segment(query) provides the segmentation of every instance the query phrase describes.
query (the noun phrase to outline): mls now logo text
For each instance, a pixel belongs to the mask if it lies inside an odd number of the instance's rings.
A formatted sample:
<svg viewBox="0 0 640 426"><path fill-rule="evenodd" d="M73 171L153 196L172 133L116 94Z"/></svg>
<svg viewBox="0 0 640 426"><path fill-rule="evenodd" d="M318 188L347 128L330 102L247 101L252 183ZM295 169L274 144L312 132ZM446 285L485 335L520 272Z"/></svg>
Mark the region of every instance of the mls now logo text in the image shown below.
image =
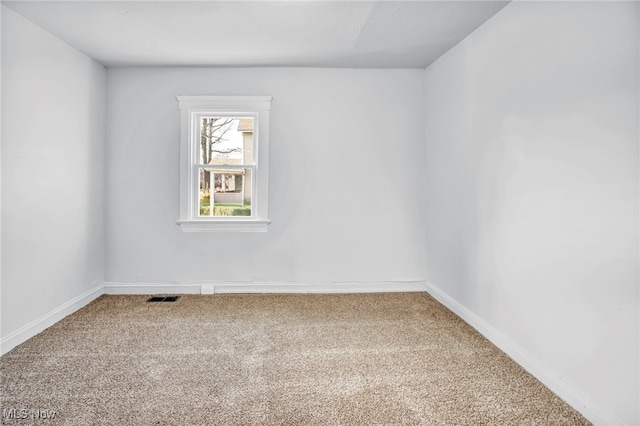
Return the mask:
<svg viewBox="0 0 640 426"><path fill-rule="evenodd" d="M5 420L28 419L54 419L57 413L53 410L43 409L27 409L7 408L3 408L2 413L2 418Z"/></svg>

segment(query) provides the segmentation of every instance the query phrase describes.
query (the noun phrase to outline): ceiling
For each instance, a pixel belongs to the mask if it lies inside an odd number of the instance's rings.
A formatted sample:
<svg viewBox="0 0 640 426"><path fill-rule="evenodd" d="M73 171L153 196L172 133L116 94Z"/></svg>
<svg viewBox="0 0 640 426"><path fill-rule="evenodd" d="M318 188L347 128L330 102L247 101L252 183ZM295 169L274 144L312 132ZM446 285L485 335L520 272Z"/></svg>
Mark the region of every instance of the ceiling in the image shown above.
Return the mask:
<svg viewBox="0 0 640 426"><path fill-rule="evenodd" d="M109 67L128 66L285 66L373 68L425 68L506 5L507 1L222 1L34 1L1 1L8 7L67 43Z"/></svg>

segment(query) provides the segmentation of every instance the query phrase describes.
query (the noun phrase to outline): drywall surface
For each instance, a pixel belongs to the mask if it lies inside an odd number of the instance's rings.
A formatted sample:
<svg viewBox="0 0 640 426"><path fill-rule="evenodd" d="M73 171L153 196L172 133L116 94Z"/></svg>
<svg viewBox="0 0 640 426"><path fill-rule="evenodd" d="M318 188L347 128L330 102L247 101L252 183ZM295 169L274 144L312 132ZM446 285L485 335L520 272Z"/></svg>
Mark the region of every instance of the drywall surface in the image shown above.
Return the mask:
<svg viewBox="0 0 640 426"><path fill-rule="evenodd" d="M639 331L638 304L638 115L638 2L516 2L509 5L426 70L426 175L427 259L428 281L494 327L558 375L559 379L583 394L618 423L638 424Z"/></svg>
<svg viewBox="0 0 640 426"><path fill-rule="evenodd" d="M101 65L60 41L7 8L2 7L2 295L2 336L5 337L95 287L102 285L104 276L104 142L106 98L106 71Z"/></svg>
<svg viewBox="0 0 640 426"><path fill-rule="evenodd" d="M108 70L107 267L107 282L124 284L263 283L323 283L345 285L351 283L424 281L424 214L422 204L424 143L424 109L423 70L358 70L271 68L225 69L199 68L121 68ZM270 169L269 206L271 223L266 233L183 233L177 223L179 208L179 113L176 95L267 95L273 97L270 118Z"/></svg>

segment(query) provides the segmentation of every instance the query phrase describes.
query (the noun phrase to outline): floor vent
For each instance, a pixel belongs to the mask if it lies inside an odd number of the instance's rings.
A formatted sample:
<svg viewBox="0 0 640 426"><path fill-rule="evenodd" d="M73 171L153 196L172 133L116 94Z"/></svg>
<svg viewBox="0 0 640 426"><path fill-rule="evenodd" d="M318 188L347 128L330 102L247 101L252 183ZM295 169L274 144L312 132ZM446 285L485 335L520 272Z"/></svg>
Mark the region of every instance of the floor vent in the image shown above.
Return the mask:
<svg viewBox="0 0 640 426"><path fill-rule="evenodd" d="M153 296L146 300L146 302L175 302L179 300L181 296Z"/></svg>

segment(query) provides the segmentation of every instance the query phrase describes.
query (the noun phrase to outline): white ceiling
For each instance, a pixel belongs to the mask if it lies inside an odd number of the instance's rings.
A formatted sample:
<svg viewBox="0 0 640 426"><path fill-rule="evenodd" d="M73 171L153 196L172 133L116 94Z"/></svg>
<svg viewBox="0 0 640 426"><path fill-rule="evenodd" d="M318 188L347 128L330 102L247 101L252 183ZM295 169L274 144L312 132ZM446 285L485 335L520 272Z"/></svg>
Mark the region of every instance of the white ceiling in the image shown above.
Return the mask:
<svg viewBox="0 0 640 426"><path fill-rule="evenodd" d="M109 67L124 66L294 66L380 68L425 68L506 5L508 1L244 1L23 1L2 1L2 3L64 41Z"/></svg>

